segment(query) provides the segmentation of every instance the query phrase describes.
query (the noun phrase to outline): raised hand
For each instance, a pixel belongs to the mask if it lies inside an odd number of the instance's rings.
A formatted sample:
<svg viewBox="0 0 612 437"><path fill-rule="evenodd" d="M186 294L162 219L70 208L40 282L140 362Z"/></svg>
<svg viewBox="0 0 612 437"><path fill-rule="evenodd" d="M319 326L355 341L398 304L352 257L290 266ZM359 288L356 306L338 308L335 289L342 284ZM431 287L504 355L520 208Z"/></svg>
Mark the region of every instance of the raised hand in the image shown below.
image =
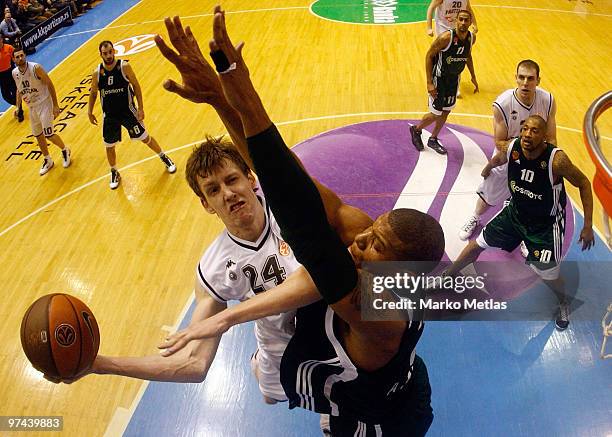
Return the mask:
<svg viewBox="0 0 612 437"><path fill-rule="evenodd" d="M213 31L213 39L210 43L211 54L215 63L223 90L229 104L240 113L244 129L244 134L248 137L259 133L268 128L272 123L249 77L249 71L242 56L243 42L234 47L228 34L225 22L225 14L219 5L214 8Z"/></svg>
<svg viewBox="0 0 612 437"><path fill-rule="evenodd" d="M207 103L214 106L224 101L223 91L217 75L205 58L189 26L183 29L180 17L176 16L172 19L166 17L165 24L172 44L178 53L168 47L160 35L156 35L155 42L162 55L174 65L181 75L182 85L170 79L166 80L163 85L165 89L195 103Z"/></svg>

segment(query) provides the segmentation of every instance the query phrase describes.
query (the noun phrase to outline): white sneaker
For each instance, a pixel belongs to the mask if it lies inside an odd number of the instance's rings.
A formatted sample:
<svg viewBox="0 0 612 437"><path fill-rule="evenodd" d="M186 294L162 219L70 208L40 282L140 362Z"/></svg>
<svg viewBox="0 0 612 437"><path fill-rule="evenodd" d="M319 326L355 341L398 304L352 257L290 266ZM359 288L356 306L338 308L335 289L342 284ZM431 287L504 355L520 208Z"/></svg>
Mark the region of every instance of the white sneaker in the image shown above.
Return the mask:
<svg viewBox="0 0 612 437"><path fill-rule="evenodd" d="M527 258L529 254L529 251L524 241L521 241L520 246L519 244L521 255L525 258Z"/></svg>
<svg viewBox="0 0 612 437"><path fill-rule="evenodd" d="M165 154L162 154L160 157L161 161L166 165L167 169L168 172L172 174L176 172L176 166L174 162Z"/></svg>
<svg viewBox="0 0 612 437"><path fill-rule="evenodd" d="M44 160L39 172L40 176L44 175L51 170L51 169L54 165L53 159L49 158L50 159L44 158Z"/></svg>
<svg viewBox="0 0 612 437"><path fill-rule="evenodd" d="M71 162L71 150L67 147L66 147L62 150L63 166L65 168L66 168L70 166Z"/></svg>
<svg viewBox="0 0 612 437"><path fill-rule="evenodd" d="M119 186L121 178L119 172L115 169L111 169L111 180L109 185L112 190L116 189Z"/></svg>
<svg viewBox="0 0 612 437"><path fill-rule="evenodd" d="M474 215L471 216L460 230L459 235L460 240L464 241L470 238L470 237L474 232L477 227L480 223L480 219Z"/></svg>

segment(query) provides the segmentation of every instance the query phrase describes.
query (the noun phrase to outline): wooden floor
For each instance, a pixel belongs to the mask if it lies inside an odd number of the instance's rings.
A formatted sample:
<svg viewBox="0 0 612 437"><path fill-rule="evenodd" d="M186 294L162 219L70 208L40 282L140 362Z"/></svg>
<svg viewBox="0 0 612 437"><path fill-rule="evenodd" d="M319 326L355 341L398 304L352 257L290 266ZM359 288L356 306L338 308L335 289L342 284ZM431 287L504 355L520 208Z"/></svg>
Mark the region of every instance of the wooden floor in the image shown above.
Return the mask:
<svg viewBox="0 0 612 437"><path fill-rule="evenodd" d="M68 292L84 300L96 313L102 336L101 354L136 355L154 353L164 325L173 325L192 292L195 263L222 226L206 213L183 179L183 170L190 146L206 135L224 132L212 109L186 102L160 88L164 78L177 76L155 48L128 57L143 87L147 128L176 162L180 170L172 176L144 145L125 140L117 149L119 167L131 166L122 171L122 184L116 192L109 189L106 162L100 128L89 125L85 107L72 107L87 91L87 77L99 61L97 45L103 38L116 41L135 35L165 33L162 18L179 13L203 43L210 39L212 2L175 2L144 0L82 46L51 72L60 100L73 94L77 100L66 100L74 115L60 134L73 151L73 166L63 170L58 148L50 148L57 166L45 177L38 176L39 161L24 158L34 145L17 146L29 135L29 122L19 124L7 114L0 119L3 157L26 150L26 154L2 161L0 235L0 282L3 286L0 320L0 386L0 414L63 414L66 424L64 435L102 435L117 407L129 407L142 383L119 377L92 376L72 386L47 384L29 365L21 350L18 333L22 314L35 298L51 292ZM323 20L310 13L308 0L237 0L224 3L233 40L246 40L245 56L255 83L274 122L294 122L280 127L290 145L327 130L356 122L388 118L417 118L426 108L424 57L430 42L423 23L388 26L360 26ZM449 121L491 131L491 103L498 94L513 85L516 62L529 57L541 64L542 86L556 95L559 144L590 178L595 173L581 138L582 117L591 102L610 88L610 26L612 22L612 1L593 0L594 5L564 0L515 0L509 8L500 0L474 0L480 30L473 58L482 92L472 96L467 74L463 74L462 98ZM601 133L612 134L612 117L603 116ZM597 204L596 221L599 227L601 206ZM577 190L568 188L570 195L577 201ZM609 136L603 146L611 152Z"/></svg>

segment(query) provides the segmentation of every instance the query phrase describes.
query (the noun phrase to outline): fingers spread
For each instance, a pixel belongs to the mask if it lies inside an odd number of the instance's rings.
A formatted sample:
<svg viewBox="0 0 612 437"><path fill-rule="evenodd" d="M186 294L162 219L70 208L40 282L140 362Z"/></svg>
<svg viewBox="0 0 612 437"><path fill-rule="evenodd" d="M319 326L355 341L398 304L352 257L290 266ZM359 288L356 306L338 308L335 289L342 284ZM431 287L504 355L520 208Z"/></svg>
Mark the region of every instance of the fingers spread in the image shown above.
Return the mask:
<svg viewBox="0 0 612 437"><path fill-rule="evenodd" d="M187 38L188 42L193 50L202 58L204 58L198 43L193 34L191 29L188 25L185 29L185 31Z"/></svg>
<svg viewBox="0 0 612 437"><path fill-rule="evenodd" d="M163 86L167 91L177 94L182 97L191 101L194 97L193 92L189 91L185 87L170 79L164 81Z"/></svg>
<svg viewBox="0 0 612 437"><path fill-rule="evenodd" d="M189 51L186 41L186 36L184 31L179 17L175 16L171 21L168 17L165 20L166 27L171 41L176 50L181 54Z"/></svg>
<svg viewBox="0 0 612 437"><path fill-rule="evenodd" d="M175 52L169 47L167 45L160 35L156 35L154 40L159 50L166 59L176 65L179 60L179 55Z"/></svg>

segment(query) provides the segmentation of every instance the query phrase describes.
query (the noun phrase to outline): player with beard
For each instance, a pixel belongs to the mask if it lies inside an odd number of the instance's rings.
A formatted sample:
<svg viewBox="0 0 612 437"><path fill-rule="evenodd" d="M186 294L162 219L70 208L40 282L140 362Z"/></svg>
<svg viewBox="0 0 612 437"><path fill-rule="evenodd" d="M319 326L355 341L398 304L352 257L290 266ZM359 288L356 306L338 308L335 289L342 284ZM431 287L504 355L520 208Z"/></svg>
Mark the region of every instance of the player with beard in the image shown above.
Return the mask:
<svg viewBox="0 0 612 437"><path fill-rule="evenodd" d="M47 139L59 147L62 151L63 167L67 168L71 162L71 152L58 134L54 133L53 120L60 114L56 91L53 83L41 65L34 62L28 62L24 50L18 47L13 54L16 66L13 70L12 74L17 86L17 107L21 109L21 100L25 101L29 108L32 133L36 138L44 158L43 164L39 172L41 176L47 173L55 165L48 151Z"/></svg>
<svg viewBox="0 0 612 437"><path fill-rule="evenodd" d="M426 145L440 154L446 154L447 150L438 140L438 135L446 121L449 114L456 104L457 92L461 73L467 65L471 75L471 81L475 87L474 94L479 91L472 60L472 48L477 38L469 31L469 27L472 22L472 14L466 10L462 10L457 13L455 29L445 32L437 37L426 54L426 65L427 87L429 95L429 111L417 126L410 126L412 144L419 151L423 151L424 147L421 136L422 129L433 123L436 124Z"/></svg>
<svg viewBox="0 0 612 437"><path fill-rule="evenodd" d="M100 92L103 115L103 135L107 157L111 170L110 189L116 189L120 183L120 175L116 165L116 157L115 146L121 139L121 126L125 127L133 140L140 140L158 155L170 174L176 172L176 167L174 163L163 151L156 140L147 131L143 123L145 117L142 90L131 66L124 60L115 59L115 51L111 41L102 41L99 45L100 55L103 61L93 72L91 90L89 99L88 114L90 122L95 125L98 123L93 111L98 91ZM134 104L134 94L138 103L138 108Z"/></svg>

